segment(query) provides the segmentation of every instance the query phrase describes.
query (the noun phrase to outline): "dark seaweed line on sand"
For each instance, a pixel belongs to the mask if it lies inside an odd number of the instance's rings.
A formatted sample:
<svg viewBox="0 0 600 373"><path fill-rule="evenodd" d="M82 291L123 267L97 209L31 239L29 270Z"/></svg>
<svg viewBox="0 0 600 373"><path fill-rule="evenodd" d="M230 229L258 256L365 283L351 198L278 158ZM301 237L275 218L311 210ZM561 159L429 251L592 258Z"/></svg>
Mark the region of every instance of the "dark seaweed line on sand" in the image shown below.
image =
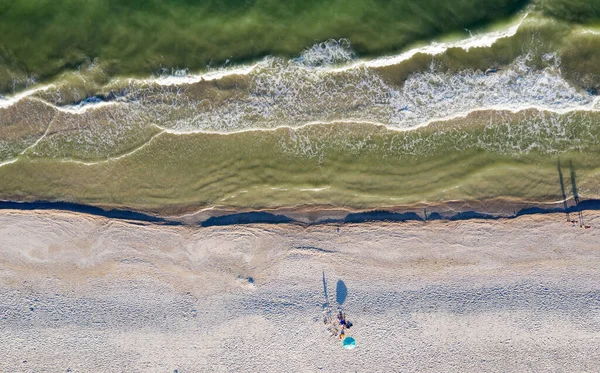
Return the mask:
<svg viewBox="0 0 600 373"><path fill-rule="evenodd" d="M600 199L579 201L577 205L569 207L554 207L550 208L532 207L524 208L511 214L492 214L474 211L464 211L451 214L432 212L422 216L414 212L396 212L381 210L375 210L348 214L342 219L327 219L308 224L291 218L285 215L277 214L261 211L235 213L227 215L211 217L197 224L203 227L251 224L274 224L293 223L305 225L340 223L391 222L417 221L445 220L450 221L480 219L494 220L515 218L525 215L537 215L555 213L578 213L586 211L595 211L600 210ZM144 213L130 210L115 209L107 210L95 206L66 202L54 202L46 201L26 202L0 201L0 210L20 210L24 211L41 210L55 210L79 213L134 222L140 222L167 225L185 225L180 221L159 217Z"/></svg>
<svg viewBox="0 0 600 373"><path fill-rule="evenodd" d="M0 210L4 210L8 209L25 211L38 210L55 210L72 212L104 217L114 219L153 223L169 225L181 225L180 222L174 221L143 213L130 210L115 209L107 210L94 206L90 205L66 202L37 201L31 202L0 201Z"/></svg>

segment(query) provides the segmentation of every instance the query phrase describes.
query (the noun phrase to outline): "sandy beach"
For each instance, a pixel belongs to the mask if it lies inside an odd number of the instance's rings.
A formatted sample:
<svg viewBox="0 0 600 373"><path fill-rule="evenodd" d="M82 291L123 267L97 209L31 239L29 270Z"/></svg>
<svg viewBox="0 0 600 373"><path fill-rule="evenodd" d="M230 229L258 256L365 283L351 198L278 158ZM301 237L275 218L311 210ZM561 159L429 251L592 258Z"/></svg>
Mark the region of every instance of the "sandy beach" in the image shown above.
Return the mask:
<svg viewBox="0 0 600 373"><path fill-rule="evenodd" d="M4 210L0 216L0 372L296 372L449 372L453 371L598 372L600 346L600 221L595 212L585 212L588 230L566 222L565 214L533 215L510 219L301 226L296 224L199 227L144 224L56 211L33 212ZM348 332L357 340L357 349L344 351L338 338L331 335L323 321L325 292L334 311L339 302L354 325ZM348 293L337 291L338 281L343 281Z"/></svg>
<svg viewBox="0 0 600 373"><path fill-rule="evenodd" d="M0 3L0 223L0 373L15 373L366 372L600 372L600 0L352 0L346 1L214 0L196 1L19 0ZM345 333L356 342L349 349L341 333L345 320L353 324Z"/></svg>

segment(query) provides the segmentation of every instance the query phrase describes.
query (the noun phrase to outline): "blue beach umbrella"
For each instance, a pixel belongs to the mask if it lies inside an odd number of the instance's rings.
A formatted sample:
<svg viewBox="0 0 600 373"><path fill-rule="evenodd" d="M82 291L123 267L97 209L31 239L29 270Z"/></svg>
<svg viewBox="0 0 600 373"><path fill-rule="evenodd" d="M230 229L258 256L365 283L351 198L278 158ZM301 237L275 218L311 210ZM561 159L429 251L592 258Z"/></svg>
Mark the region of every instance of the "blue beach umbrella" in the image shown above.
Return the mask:
<svg viewBox="0 0 600 373"><path fill-rule="evenodd" d="M343 341L343 347L346 349L352 349L356 347L356 342L354 338L352 337L346 337Z"/></svg>

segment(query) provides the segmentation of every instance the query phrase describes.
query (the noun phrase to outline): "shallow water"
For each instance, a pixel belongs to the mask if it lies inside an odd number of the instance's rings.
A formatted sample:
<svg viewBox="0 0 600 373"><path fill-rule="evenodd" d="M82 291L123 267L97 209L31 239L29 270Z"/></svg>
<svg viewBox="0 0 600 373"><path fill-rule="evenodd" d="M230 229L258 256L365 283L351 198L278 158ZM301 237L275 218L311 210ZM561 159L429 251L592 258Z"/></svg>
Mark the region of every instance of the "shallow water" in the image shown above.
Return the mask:
<svg viewBox="0 0 600 373"><path fill-rule="evenodd" d="M85 162L28 155L0 168L2 190L12 199L30 199L32 195L40 198L95 203L158 210L162 208L181 209L187 206L274 207L313 204L363 208L410 204L424 201L432 203L456 200L485 200L500 197L533 201L558 201L561 195L556 160L572 161L576 168L580 196L598 196L598 139L597 114L552 114L540 112L503 113L482 111L455 123L447 123L408 132L399 132L378 126L352 124L316 125L294 130L284 128L274 131L252 131L226 135L201 133L180 135L165 133L155 136L145 147L116 160Z"/></svg>

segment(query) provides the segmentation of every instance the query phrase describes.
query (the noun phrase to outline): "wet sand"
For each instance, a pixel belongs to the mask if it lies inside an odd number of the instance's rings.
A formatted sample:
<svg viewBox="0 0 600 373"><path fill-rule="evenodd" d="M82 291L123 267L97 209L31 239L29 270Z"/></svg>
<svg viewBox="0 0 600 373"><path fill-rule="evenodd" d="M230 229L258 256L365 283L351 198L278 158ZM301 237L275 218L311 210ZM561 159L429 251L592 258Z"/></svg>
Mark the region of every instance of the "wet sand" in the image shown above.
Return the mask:
<svg viewBox="0 0 600 373"><path fill-rule="evenodd" d="M135 223L66 212L5 210L0 213L0 341L4 356L0 361L0 371L23 372L89 372L106 371L181 372L378 371L596 371L600 355L600 220L595 211L583 212L588 230L566 222L565 214L528 215L516 219L347 224L304 226L296 224L196 227ZM342 306L354 324L349 334L357 339L358 349L344 351L339 340L329 334L323 322L324 276L330 305L337 307L336 282L343 281L348 290Z"/></svg>

